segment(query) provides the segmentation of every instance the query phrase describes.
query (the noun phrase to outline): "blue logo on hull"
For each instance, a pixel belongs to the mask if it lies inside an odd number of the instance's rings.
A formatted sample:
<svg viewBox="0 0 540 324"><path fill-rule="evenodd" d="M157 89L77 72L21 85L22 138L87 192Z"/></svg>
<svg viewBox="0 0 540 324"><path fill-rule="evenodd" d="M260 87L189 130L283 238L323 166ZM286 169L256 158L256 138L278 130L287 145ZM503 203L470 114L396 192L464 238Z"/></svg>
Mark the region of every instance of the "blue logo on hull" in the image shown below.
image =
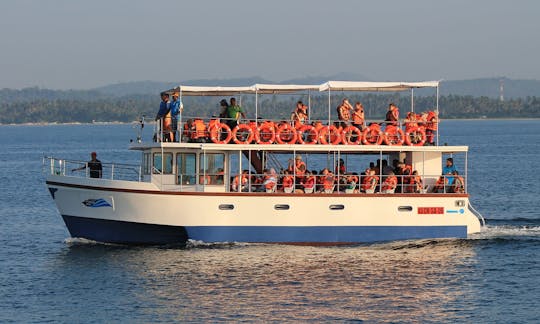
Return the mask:
<svg viewBox="0 0 540 324"><path fill-rule="evenodd" d="M85 206L93 208L100 207L112 207L105 199L101 199L101 198L99 199L88 199L82 202Z"/></svg>

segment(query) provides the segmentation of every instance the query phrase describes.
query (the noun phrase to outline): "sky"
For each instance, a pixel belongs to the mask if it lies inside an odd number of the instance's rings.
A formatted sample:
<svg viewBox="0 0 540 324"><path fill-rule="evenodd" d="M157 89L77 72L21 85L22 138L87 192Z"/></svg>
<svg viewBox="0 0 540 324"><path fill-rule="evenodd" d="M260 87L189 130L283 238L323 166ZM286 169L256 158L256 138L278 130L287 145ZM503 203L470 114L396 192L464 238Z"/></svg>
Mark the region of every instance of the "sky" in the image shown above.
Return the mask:
<svg viewBox="0 0 540 324"><path fill-rule="evenodd" d="M151 0L0 0L0 88L40 87L54 89L88 89L115 83L146 80L173 82L197 79L221 79L259 76L273 82L308 76L333 75L344 72L357 74L374 81L458 80L507 76L513 79L540 79L540 18L540 1L459 0L451 1L417 0L402 1L278 0L267 1L245 0L211 1Z"/></svg>

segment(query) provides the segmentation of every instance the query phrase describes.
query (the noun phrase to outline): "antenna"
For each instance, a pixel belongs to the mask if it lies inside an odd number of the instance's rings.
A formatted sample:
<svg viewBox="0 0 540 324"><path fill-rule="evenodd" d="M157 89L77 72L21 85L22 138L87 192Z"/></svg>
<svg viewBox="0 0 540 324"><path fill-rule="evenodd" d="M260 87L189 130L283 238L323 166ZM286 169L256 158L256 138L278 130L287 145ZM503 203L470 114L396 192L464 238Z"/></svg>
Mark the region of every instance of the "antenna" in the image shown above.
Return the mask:
<svg viewBox="0 0 540 324"><path fill-rule="evenodd" d="M499 82L499 99L502 103L504 100L504 79L500 79Z"/></svg>

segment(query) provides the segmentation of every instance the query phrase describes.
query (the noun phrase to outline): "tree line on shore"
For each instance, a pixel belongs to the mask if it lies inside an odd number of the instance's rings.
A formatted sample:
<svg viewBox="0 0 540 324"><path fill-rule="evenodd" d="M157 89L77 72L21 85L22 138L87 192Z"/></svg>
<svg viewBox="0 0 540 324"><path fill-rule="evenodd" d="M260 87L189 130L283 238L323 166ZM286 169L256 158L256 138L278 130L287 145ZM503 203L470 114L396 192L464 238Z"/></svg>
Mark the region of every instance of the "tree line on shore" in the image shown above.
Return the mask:
<svg viewBox="0 0 540 324"><path fill-rule="evenodd" d="M15 100L0 99L0 124L45 123L133 122L144 115L148 118L153 119L159 107L159 97L154 95L132 95L120 97L99 96L73 99L67 98L28 98ZM540 98L535 96L502 101L486 97L449 95L439 97L439 117L445 119L468 118L540 118ZM258 116L267 119L288 119L298 100L310 105L310 120L328 120L328 97L324 95L312 95L310 99L305 95L272 96L267 95L258 97ZM377 94L369 93L357 95L349 93L332 93L330 119L336 119L336 107L343 98L347 96L352 103L359 101L363 103L367 120L383 119L390 102L396 103L400 108L401 119L412 108L410 96L402 94ZM211 117L219 114L219 101L223 98L195 97L183 97L185 119L192 117ZM434 110L436 105L436 96L414 96L414 112ZM241 98L241 103L249 118L255 118L255 97L248 95Z"/></svg>

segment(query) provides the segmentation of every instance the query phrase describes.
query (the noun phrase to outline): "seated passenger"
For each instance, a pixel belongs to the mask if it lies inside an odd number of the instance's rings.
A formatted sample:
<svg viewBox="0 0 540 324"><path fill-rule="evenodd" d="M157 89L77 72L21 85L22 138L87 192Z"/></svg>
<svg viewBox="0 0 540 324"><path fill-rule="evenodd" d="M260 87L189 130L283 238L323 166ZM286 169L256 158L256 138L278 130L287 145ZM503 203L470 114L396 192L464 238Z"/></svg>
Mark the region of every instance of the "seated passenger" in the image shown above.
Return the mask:
<svg viewBox="0 0 540 324"><path fill-rule="evenodd" d="M389 125L398 126L399 116L399 110L397 106L394 103L390 103L386 114L386 118L385 119L386 125Z"/></svg>
<svg viewBox="0 0 540 324"><path fill-rule="evenodd" d="M420 176L418 175L418 171L414 170L411 176L407 177L405 181L406 185L405 190L405 192L410 193L421 193L423 188L422 180Z"/></svg>
<svg viewBox="0 0 540 324"><path fill-rule="evenodd" d="M282 185L283 191L288 192L292 192L294 185L294 179L292 175L290 175L290 171L288 170L284 170L284 175L282 181Z"/></svg>
<svg viewBox="0 0 540 324"><path fill-rule="evenodd" d="M395 176L393 171L390 171L388 175L383 182L381 186L381 192L384 193L393 193L395 190L397 186L398 182L397 177Z"/></svg>
<svg viewBox="0 0 540 324"><path fill-rule="evenodd" d="M224 172L223 168L218 168L216 174L215 179L215 183L220 185L224 183Z"/></svg>
<svg viewBox="0 0 540 324"><path fill-rule="evenodd" d="M362 186L361 190L367 193L373 193L375 190L377 186L379 179L379 177L375 175L375 171L372 169L366 169L366 175L363 179Z"/></svg>
<svg viewBox="0 0 540 324"><path fill-rule="evenodd" d="M326 193L330 193L333 192L334 188L334 183L335 181L334 176L326 167L322 172L321 178L322 184L322 191Z"/></svg>
<svg viewBox="0 0 540 324"><path fill-rule="evenodd" d="M313 191L315 187L315 184L316 180L314 175L308 170L307 172L306 170L305 178L302 184L304 191L304 192Z"/></svg>
<svg viewBox="0 0 540 324"><path fill-rule="evenodd" d="M200 170L199 175L199 184L204 185L212 184L211 183L211 179L210 175L203 170Z"/></svg>
<svg viewBox="0 0 540 324"><path fill-rule="evenodd" d="M465 187L464 189L465 183L463 177L460 176L457 170L455 170L453 171L454 179L452 187L452 192L457 193L465 193Z"/></svg>
<svg viewBox="0 0 540 324"><path fill-rule="evenodd" d="M249 171L248 170L244 170L241 175L237 175L234 179L231 187L233 191L249 192L249 182L248 175Z"/></svg>
<svg viewBox="0 0 540 324"><path fill-rule="evenodd" d="M444 193L445 191L445 187L447 186L448 182L447 176L441 175L436 182L434 186L431 191L433 193Z"/></svg>

